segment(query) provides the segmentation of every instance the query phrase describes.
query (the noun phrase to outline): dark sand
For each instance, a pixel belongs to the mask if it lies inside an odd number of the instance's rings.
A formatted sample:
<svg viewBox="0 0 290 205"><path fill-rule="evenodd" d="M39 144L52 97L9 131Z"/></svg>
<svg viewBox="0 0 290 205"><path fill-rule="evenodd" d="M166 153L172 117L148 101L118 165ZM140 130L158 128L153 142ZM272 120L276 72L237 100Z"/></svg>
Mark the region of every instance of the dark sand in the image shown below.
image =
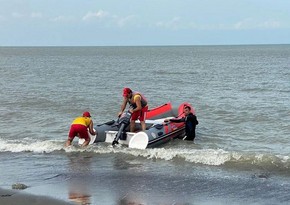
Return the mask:
<svg viewBox="0 0 290 205"><path fill-rule="evenodd" d="M28 194L23 191L19 190L13 190L1 189L0 187L0 205L45 205L71 205L74 203L71 203L59 200L44 196L40 196Z"/></svg>

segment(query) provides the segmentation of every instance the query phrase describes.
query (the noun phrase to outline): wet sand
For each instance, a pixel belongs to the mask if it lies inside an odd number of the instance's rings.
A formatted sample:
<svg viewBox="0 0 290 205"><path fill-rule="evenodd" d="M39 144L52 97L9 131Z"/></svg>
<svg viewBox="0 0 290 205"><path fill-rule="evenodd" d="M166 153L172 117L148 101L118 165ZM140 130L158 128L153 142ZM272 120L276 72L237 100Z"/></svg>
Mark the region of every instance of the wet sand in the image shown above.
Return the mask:
<svg viewBox="0 0 290 205"><path fill-rule="evenodd" d="M3 205L9 204L10 205L44 205L42 204L49 205L71 205L74 203L71 203L59 200L44 196L40 196L28 194L23 191L19 190L12 190L4 189L0 188L0 204Z"/></svg>

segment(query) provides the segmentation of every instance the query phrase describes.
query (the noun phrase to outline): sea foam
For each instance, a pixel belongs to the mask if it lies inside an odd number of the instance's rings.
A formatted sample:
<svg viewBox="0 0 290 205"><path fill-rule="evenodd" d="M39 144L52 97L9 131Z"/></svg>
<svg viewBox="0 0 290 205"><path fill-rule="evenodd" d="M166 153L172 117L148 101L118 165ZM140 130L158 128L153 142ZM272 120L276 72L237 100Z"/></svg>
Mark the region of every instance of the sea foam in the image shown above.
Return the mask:
<svg viewBox="0 0 290 205"><path fill-rule="evenodd" d="M50 140L38 141L28 138L24 138L22 141L18 140L8 140L0 139L0 152L19 152L50 153L58 151L64 152L89 152L97 154L122 154L151 159L157 159L170 161L171 160L184 160L185 162L199 164L214 166L219 166L228 164L232 164L234 166L259 166L271 168L279 168L289 170L290 168L290 156L278 155L269 153L249 152L228 151L223 149L195 149L191 147L183 148L168 148L164 147L160 148L151 148L143 150L135 149L131 149L127 147L113 147L106 143L102 143L94 144L85 148L75 145L68 147L64 147L64 140Z"/></svg>

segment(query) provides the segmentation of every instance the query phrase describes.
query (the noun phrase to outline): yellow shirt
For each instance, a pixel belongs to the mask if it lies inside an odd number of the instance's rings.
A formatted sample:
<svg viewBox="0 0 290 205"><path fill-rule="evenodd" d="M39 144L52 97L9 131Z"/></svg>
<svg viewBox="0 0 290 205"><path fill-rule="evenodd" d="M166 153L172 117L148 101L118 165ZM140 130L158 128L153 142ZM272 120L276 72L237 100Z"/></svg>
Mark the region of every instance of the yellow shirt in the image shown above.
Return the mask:
<svg viewBox="0 0 290 205"><path fill-rule="evenodd" d="M79 117L75 118L73 122L72 123L72 124L76 124L83 125L87 127L90 125L91 121L92 120L88 117Z"/></svg>

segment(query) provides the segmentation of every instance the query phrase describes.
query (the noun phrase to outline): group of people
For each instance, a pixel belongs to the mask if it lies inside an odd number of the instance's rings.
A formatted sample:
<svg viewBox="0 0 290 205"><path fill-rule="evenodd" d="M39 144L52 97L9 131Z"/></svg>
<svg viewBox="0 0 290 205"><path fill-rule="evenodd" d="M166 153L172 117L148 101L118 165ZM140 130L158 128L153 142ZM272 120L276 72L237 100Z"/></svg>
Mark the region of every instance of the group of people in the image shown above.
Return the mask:
<svg viewBox="0 0 290 205"><path fill-rule="evenodd" d="M146 113L148 110L148 102L144 95L139 92L132 91L130 88L123 88L123 101L121 105L121 109L117 116L119 116L123 113L129 103L129 111L132 115L131 114L130 127L130 132L134 132L135 128L135 120L139 119L141 126L142 131L146 130L146 126L145 121L146 117ZM81 146L87 146L90 142L90 138L88 132L92 135L97 135L93 128L93 122L90 113L86 111L82 116L74 119L71 125L67 141L65 146L70 146L75 136L77 136L84 139L85 141ZM185 133L186 135L184 139L193 141L195 137L195 130L198 123L195 113L192 112L190 106L185 106L184 111L185 117L180 118L166 119L165 122L171 121L174 122L185 122Z"/></svg>

